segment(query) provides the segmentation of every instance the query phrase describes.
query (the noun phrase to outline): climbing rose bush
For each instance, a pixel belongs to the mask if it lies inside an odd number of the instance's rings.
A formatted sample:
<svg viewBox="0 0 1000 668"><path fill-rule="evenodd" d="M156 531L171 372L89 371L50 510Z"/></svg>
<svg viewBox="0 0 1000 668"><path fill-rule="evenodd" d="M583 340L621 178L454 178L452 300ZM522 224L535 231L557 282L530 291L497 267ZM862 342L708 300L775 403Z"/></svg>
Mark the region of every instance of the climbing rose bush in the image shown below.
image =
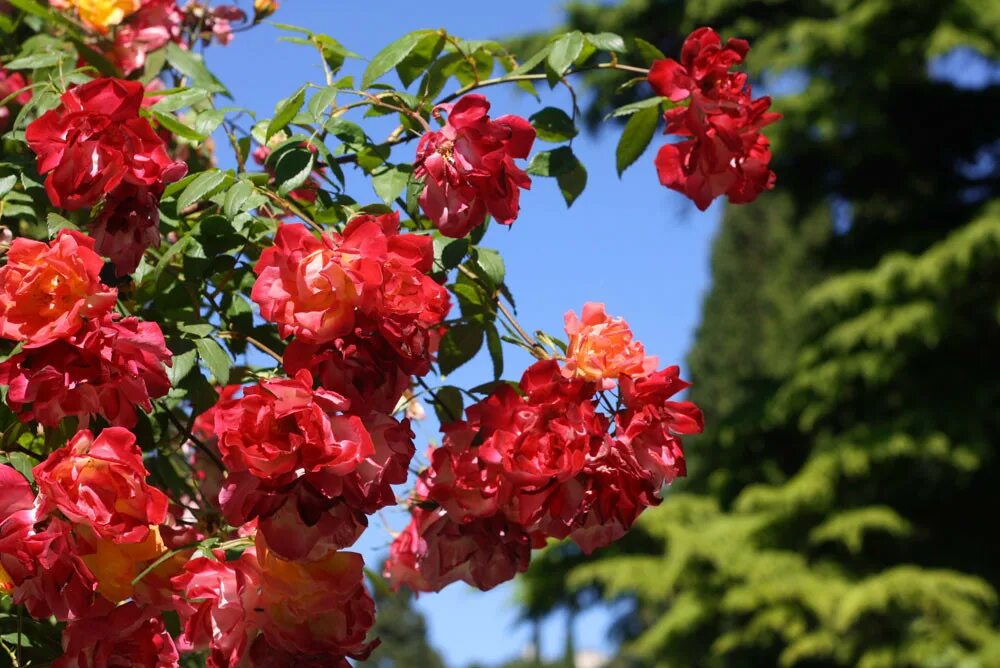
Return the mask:
<svg viewBox="0 0 1000 668"><path fill-rule="evenodd" d="M225 101L230 92L208 69L199 50L213 44L240 49L238 34L280 10L276 1L258 0L250 7L164 0L52 0L4 5L12 30L0 70L0 226L0 650L19 661L68 668L102 666L347 666L375 650L373 583L431 593L457 581L488 590L526 570L534 550L568 539L586 555L619 539L685 470L683 438L704 428L700 410L679 396L687 387L676 366L660 365L612 308L596 302L566 313L564 334L545 333L519 323L501 252L504 237L490 231L519 219L523 189L557 187L569 207L584 193L586 171L571 148L579 109L542 108L528 119L509 113L486 93L500 85L573 87L577 74L605 68L630 72L648 96L613 113L626 118L616 155L619 173L641 158L659 120L676 140L639 164L702 209L724 194L732 204L751 201L775 185L764 127L779 119L738 70L750 46L702 27L687 39L678 58L655 59L610 33L557 35L538 54L513 54L495 42L469 42L441 30L417 30L382 48L365 65L334 37L282 25L323 61L322 76L291 91L266 119ZM351 549L365 531L387 531L374 515L385 513L392 543L381 569ZM480 354L491 358L493 373L468 387L451 385L450 374ZM515 346L535 358L526 368L505 372L505 353ZM429 444L414 435L419 420L436 421L442 436Z"/></svg>

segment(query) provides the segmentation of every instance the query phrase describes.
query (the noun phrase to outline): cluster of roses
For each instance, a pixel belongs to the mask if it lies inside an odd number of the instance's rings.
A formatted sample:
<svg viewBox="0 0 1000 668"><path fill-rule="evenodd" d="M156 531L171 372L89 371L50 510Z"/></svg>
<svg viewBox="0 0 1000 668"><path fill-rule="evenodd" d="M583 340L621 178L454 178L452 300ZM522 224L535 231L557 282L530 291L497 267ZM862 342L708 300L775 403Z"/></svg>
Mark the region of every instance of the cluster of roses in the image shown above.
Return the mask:
<svg viewBox="0 0 1000 668"><path fill-rule="evenodd" d="M399 233L398 214L356 216L342 232L314 236L301 224L280 225L273 246L265 250L254 269L258 276L251 295L265 319L276 323L282 336L294 336L285 353L283 365L292 378L271 379L246 390L242 398L223 400L214 408L214 430L228 474L219 498L223 513L234 527L254 521L277 553L288 559L312 558L353 544L367 525L367 516L396 501L391 485L405 482L414 447L408 423L392 417L412 375L424 375L429 371L440 324L450 309L447 291L427 275L434 263L431 237Z"/></svg>
<svg viewBox="0 0 1000 668"><path fill-rule="evenodd" d="M111 62L128 75L142 68L149 53L160 49L173 42L185 49L184 33L195 34L207 43L214 40L223 45L228 45L232 38L233 25L248 22L245 12L233 5L209 6L205 3L193 1L182 7L177 4L177 0L50 0L51 6L65 10L75 10L85 26L95 33L94 46L103 51Z"/></svg>
<svg viewBox="0 0 1000 668"><path fill-rule="evenodd" d="M687 138L679 143L663 145L654 161L662 184L687 196L703 211L715 198L725 194L731 203L747 203L757 198L762 191L773 188L776 175L769 168L771 154L768 141L760 129L782 117L779 113L768 112L771 102L769 97L754 99L745 73L729 72L730 68L743 62L750 47L745 40L731 39L723 46L717 33L710 28L700 28L691 34L683 44L680 63L670 58L654 61L647 78L655 93L674 102L689 101L688 105L672 108L665 113L665 133Z"/></svg>
<svg viewBox="0 0 1000 668"><path fill-rule="evenodd" d="M467 419L445 425L442 446L429 451L430 466L421 473L411 505L412 521L394 540L385 573L395 587L405 585L416 591L436 591L459 579L486 591L527 568L531 549L544 546L548 538L571 538L587 554L622 537L645 508L660 502L659 488L686 473L680 435L702 431L702 413L692 403L669 401L672 396L686 387L674 366L655 372L656 357L647 357L622 318L609 318L600 304L586 304L581 321L570 311L565 319L569 342L565 364L550 359L536 362L522 375L518 391L508 384L501 385L489 397L466 410ZM612 409L613 417L598 411L603 401ZM618 386L614 399L607 392Z"/></svg>
<svg viewBox="0 0 1000 668"><path fill-rule="evenodd" d="M28 126L25 139L38 157L38 172L46 174L45 189L53 205L72 210L103 204L91 227L97 252L109 258L120 276L135 270L146 248L160 244L158 204L165 185L185 176L187 165L171 158L162 139L140 112L145 92L142 83L111 78L100 78L70 89L62 96L60 106L47 112Z"/></svg>
<svg viewBox="0 0 1000 668"><path fill-rule="evenodd" d="M78 232L64 230L49 244L20 237L14 240L7 254L7 263L0 270L0 336L20 343L20 351L0 364L0 385L7 386L7 402L23 421L35 420L46 426L56 426L67 416L77 417L82 425L88 424L93 416L100 416L113 425L130 427L136 424L135 405L151 410L151 398L165 395L171 386L163 366L172 358L158 324L112 313L117 299L117 290L104 284L99 277L104 263L94 250L95 240Z"/></svg>
<svg viewBox="0 0 1000 668"><path fill-rule="evenodd" d="M26 478L9 466L0 466L0 583L32 616L69 622L62 633L64 654L54 665L59 668L119 665L176 668L180 651L210 650L209 667L298 665L348 667L345 656L365 657L373 645L364 639L374 620L374 604L364 589L361 556L337 552L316 560L286 561L273 554L262 536L236 559L228 561L222 549L200 556L184 546L190 531L174 528L167 496L146 482L147 472L134 436L123 428L108 427L95 437L85 429L31 471L38 488L37 497ZM184 627L175 640L163 625L162 612L176 610Z"/></svg>

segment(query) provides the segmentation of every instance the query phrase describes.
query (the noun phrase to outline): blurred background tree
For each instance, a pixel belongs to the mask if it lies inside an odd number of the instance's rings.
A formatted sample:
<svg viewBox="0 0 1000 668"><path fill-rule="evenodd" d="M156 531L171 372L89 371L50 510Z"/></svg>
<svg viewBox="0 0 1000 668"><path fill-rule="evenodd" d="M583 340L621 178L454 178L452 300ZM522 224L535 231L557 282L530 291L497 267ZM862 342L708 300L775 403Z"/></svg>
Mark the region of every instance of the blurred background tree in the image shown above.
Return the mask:
<svg viewBox="0 0 1000 668"><path fill-rule="evenodd" d="M566 12L569 27L638 36L675 58L684 35L703 24L751 41L750 65L758 92L772 93L786 120L770 128L779 185L753 205L726 209L713 251L712 282L687 368L695 384L690 396L706 411L708 431L687 445L690 473L626 540L584 562L571 546L552 546L521 583L527 620L583 605L597 596L631 603L612 629L622 644L619 666L1000 666L997 599L1000 588L1000 541L995 530L1000 490L1000 3L990 0L628 0L616 3L572 3ZM628 79L603 72L590 78L590 121L647 92L618 87ZM649 47L633 40L634 51L650 54Z"/></svg>
<svg viewBox="0 0 1000 668"><path fill-rule="evenodd" d="M365 668L406 668L417 666L424 668L446 668L443 659L429 641L426 621L423 615L414 605L415 595L408 589L402 588L397 592L391 591L382 577L372 577L371 582L378 613L373 634L380 638L380 644L366 661L355 662ZM376 572L382 573L384 563Z"/></svg>

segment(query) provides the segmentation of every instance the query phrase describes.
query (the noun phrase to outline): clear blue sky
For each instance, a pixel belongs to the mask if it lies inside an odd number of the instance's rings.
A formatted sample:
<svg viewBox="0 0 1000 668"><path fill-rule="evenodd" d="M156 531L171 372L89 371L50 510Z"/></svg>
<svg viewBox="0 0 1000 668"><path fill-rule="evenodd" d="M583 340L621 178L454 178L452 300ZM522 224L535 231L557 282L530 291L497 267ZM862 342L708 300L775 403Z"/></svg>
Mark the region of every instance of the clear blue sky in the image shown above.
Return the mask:
<svg viewBox="0 0 1000 668"><path fill-rule="evenodd" d="M660 356L661 364L682 363L699 318L701 300L708 283L709 247L717 226L718 207L702 214L676 194L659 186L651 160L660 139L620 181L614 168L614 128L597 136L579 136L573 148L589 170L588 188L572 209L567 210L553 180L536 179L531 191L523 195L521 215L511 230L492 228L483 244L500 249L506 261L508 282L516 298L520 320L528 327L561 333L563 312L571 308L578 312L585 301L604 301L612 314L625 316L649 352ZM560 3L547 0L507 0L501 3L442 0L415 3L398 0L377 0L369 3L333 0L284 0L275 21L305 26L334 36L348 48L368 58L401 34L420 28L444 28L466 39L485 39L554 28L561 23ZM529 639L529 628L516 626L511 584L484 594L458 583L439 594L421 595L418 605L427 614L432 640L454 668L461 668L473 661L493 664L520 654ZM320 83L324 77L314 51L278 41L281 32L267 25L237 36L229 47L212 47L206 54L210 66L230 88L238 105L253 109L263 118L271 117L275 103L306 81ZM577 647L611 650L605 636L608 612L599 609L582 616L576 628ZM513 113L528 116L540 106L529 97L498 87L487 91L495 114ZM390 539L376 518L360 547L369 563L378 563ZM492 378L488 359L477 359L453 375L452 382L474 385ZM543 652L556 655L562 647L562 620L555 620L544 630ZM508 348L506 377L517 378L528 360ZM437 434L431 421L416 427L419 451ZM544 103L569 108L566 94L541 90ZM376 202L374 194L363 185L351 193L359 200Z"/></svg>

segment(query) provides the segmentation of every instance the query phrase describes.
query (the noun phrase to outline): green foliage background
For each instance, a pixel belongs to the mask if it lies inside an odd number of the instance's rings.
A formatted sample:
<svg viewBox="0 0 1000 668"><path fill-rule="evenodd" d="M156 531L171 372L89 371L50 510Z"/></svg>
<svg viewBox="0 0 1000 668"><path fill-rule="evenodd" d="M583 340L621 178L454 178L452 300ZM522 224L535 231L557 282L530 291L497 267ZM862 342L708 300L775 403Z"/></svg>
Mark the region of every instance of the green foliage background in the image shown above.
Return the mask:
<svg viewBox="0 0 1000 668"><path fill-rule="evenodd" d="M703 24L752 41L749 66L786 120L770 129L779 186L752 205L727 208L712 255L713 280L689 362L694 398L706 412L708 432L686 443L691 472L626 540L585 561L569 546L550 547L522 583L525 617L536 620L558 608L578 609L599 596L632 602L613 630L623 642L618 666L1000 666L1000 543L995 530L1000 498L1000 199L1000 3L983 0L627 0L616 4L573 3L566 14L572 28L642 37L674 57L686 32ZM588 116L595 120L644 91L616 90L625 78L602 72L588 80L597 94ZM990 79L967 87L929 73L940 56L957 80L974 67Z"/></svg>

